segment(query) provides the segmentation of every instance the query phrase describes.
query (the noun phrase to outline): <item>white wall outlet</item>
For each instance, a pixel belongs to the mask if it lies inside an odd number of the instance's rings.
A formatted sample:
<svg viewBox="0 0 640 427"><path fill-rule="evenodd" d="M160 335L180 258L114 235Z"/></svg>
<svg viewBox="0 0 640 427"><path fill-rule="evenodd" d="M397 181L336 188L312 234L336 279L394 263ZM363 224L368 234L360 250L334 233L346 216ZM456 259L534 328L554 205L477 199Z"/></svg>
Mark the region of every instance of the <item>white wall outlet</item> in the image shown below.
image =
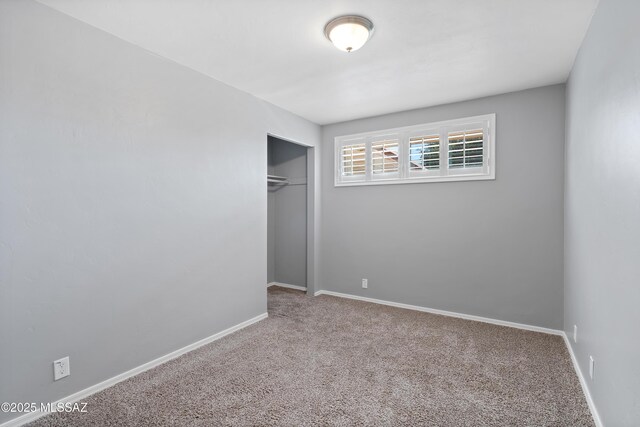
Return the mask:
<svg viewBox="0 0 640 427"><path fill-rule="evenodd" d="M53 362L54 372L54 380L56 381L60 379L70 375L70 364L69 357L64 357L66 358L59 359Z"/></svg>
<svg viewBox="0 0 640 427"><path fill-rule="evenodd" d="M594 377L594 375L595 362L593 356L589 356L589 375L591 379L592 381Z"/></svg>
<svg viewBox="0 0 640 427"><path fill-rule="evenodd" d="M577 343L577 337L578 329L577 325L574 325L573 328L573 337L574 343Z"/></svg>
<svg viewBox="0 0 640 427"><path fill-rule="evenodd" d="M364 278L362 280L362 288L368 288L368 279Z"/></svg>

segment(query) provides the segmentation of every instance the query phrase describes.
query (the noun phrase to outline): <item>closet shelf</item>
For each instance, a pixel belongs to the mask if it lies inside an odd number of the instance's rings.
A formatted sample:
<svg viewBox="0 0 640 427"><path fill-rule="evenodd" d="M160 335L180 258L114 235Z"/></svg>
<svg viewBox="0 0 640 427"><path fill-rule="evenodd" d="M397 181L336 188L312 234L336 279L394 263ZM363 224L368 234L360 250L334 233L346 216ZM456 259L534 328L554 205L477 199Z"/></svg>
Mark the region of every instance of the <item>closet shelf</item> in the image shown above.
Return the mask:
<svg viewBox="0 0 640 427"><path fill-rule="evenodd" d="M280 176L272 175L267 175L267 182L270 183L288 185L289 183L288 179L289 178Z"/></svg>

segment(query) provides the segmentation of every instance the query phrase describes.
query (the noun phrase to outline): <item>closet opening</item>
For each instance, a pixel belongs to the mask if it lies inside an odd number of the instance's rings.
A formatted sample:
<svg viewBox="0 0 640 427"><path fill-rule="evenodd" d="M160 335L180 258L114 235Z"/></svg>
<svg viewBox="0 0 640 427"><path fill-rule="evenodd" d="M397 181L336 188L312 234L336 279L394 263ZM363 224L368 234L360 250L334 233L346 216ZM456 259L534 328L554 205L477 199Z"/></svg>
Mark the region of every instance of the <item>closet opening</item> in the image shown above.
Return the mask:
<svg viewBox="0 0 640 427"><path fill-rule="evenodd" d="M275 285L300 290L313 296L313 253L310 249L313 244L313 187L308 178L313 167L312 154L313 149L304 145L273 136L267 135L267 198L267 286Z"/></svg>

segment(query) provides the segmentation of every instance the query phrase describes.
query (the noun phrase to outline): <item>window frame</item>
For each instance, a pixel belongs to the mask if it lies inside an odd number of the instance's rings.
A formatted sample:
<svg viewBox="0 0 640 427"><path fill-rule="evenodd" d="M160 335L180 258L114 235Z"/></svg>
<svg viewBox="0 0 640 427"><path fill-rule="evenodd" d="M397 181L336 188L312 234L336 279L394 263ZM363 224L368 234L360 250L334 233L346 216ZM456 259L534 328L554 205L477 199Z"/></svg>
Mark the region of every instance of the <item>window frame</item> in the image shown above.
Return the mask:
<svg viewBox="0 0 640 427"><path fill-rule="evenodd" d="M495 179L496 140L496 113L488 114L410 126L339 136L334 139L334 187L347 186L402 184L436 182L491 180ZM475 168L449 168L449 134L454 132L481 129L483 130L483 163L481 167ZM409 142L411 138L439 135L439 169L411 171L409 165ZM373 142L398 139L398 172L375 177L373 173L372 148ZM365 174L357 176L342 176L342 148L346 146L365 142Z"/></svg>

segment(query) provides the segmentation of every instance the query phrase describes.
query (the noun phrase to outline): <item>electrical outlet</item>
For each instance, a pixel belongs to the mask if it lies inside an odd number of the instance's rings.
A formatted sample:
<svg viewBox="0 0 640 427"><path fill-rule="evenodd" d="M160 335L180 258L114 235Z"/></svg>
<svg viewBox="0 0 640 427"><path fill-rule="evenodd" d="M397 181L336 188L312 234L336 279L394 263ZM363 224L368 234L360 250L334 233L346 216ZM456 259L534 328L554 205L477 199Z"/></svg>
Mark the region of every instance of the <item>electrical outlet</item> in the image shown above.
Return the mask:
<svg viewBox="0 0 640 427"><path fill-rule="evenodd" d="M362 288L368 288L368 279L364 278L362 280Z"/></svg>
<svg viewBox="0 0 640 427"><path fill-rule="evenodd" d="M66 358L59 359L53 362L54 372L54 380L56 381L70 375L70 364L69 357L64 357Z"/></svg>
<svg viewBox="0 0 640 427"><path fill-rule="evenodd" d="M574 325L573 330L573 337L574 343L577 343L577 337L578 329L577 325Z"/></svg>
<svg viewBox="0 0 640 427"><path fill-rule="evenodd" d="M592 381L594 377L594 375L595 362L593 356L589 356L589 375L591 379Z"/></svg>

